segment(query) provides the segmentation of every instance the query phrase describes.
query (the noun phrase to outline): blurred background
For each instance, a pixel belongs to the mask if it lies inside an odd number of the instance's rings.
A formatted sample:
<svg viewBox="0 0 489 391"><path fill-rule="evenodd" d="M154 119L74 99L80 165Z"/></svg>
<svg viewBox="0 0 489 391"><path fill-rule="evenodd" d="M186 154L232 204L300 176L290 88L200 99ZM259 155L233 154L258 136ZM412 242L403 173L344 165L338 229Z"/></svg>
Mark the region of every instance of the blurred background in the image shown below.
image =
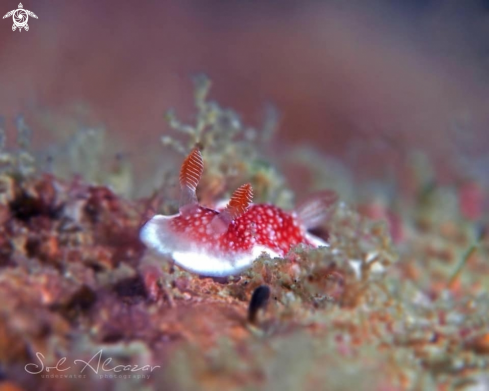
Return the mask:
<svg viewBox="0 0 489 391"><path fill-rule="evenodd" d="M287 151L288 146L312 145L322 153L335 157L359 177L382 177L387 167L398 167L414 149L428 154L441 181L474 178L487 185L489 178L487 151L489 147L489 2L481 0L339 1L238 1L185 0L133 1L29 0L22 5L40 18L29 18L30 31L11 32L12 18L0 20L0 114L4 115L7 131L12 134L15 115L24 114L33 130L36 147L43 148L70 133L74 123L102 124L119 148L137 160L147 159L146 150L159 147L160 136L170 131L163 114L173 107L182 119L191 119L193 99L192 75L203 72L214 82L210 97L237 111L246 123L260 127L270 103L278 109L280 122L273 146L277 154ZM1 0L2 15L17 7L17 0Z"/></svg>

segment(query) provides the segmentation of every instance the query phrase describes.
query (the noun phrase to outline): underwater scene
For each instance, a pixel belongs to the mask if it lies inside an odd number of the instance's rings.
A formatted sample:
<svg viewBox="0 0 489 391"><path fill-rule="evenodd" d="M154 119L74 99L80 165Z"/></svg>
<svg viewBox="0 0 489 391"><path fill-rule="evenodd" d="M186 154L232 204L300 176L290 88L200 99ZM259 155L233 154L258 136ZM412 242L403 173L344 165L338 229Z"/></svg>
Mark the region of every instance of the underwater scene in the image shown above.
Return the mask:
<svg viewBox="0 0 489 391"><path fill-rule="evenodd" d="M261 1L169 0L140 2L39 0L22 3L1 1L0 52L0 391L63 390L250 390L485 391L489 385L489 0L368 1Z"/></svg>

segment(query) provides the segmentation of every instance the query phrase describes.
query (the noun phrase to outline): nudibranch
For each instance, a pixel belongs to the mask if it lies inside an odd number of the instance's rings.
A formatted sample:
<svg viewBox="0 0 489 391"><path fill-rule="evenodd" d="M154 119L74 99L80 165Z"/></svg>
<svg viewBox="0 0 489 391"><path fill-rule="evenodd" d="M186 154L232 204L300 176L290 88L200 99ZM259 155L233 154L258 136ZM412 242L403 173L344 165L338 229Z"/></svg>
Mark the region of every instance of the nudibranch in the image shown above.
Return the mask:
<svg viewBox="0 0 489 391"><path fill-rule="evenodd" d="M181 192L179 213L174 215L154 215L140 230L140 239L149 248L159 254L171 257L177 265L186 270L203 276L222 277L237 274L249 267L263 252L272 257L284 256L292 247L302 243L313 247L328 246L325 241L309 233L308 229L315 227L319 221L325 218L336 201L336 193L328 191L306 203L295 212L288 212L270 204L252 204L253 191L250 184L244 184L235 191L225 207L213 209L199 205L196 190L203 172L203 159L199 148L195 147L183 162L179 176Z"/></svg>

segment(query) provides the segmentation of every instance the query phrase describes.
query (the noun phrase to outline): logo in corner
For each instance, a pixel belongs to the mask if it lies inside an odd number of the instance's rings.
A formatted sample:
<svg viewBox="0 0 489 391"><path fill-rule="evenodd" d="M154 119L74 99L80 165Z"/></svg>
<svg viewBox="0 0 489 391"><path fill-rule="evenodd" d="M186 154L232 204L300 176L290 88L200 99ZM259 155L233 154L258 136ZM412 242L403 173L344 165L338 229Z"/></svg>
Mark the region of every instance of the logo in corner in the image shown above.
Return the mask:
<svg viewBox="0 0 489 391"><path fill-rule="evenodd" d="M27 23L29 16L38 19L37 15L30 11L24 9L22 3L19 3L18 8L9 12L3 16L3 19L8 18L6 17L12 16L13 20L12 31L14 31L18 28L19 32L24 28L26 32L30 29Z"/></svg>

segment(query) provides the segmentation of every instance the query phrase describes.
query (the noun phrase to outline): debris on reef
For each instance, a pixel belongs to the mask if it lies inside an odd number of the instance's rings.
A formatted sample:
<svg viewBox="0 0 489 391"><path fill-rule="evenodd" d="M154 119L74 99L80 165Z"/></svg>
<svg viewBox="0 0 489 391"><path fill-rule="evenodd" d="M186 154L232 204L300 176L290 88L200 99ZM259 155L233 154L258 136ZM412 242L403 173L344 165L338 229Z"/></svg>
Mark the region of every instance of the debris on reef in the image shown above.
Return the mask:
<svg viewBox="0 0 489 391"><path fill-rule="evenodd" d="M260 309L264 309L267 305L270 297L270 288L265 285L261 285L254 290L252 295L248 309L248 321L253 324L256 323L257 318L257 314Z"/></svg>
<svg viewBox="0 0 489 391"><path fill-rule="evenodd" d="M135 200L127 199L110 187L79 175L65 178L43 171L30 149L26 121L18 121L19 141L14 149L5 147L3 126L0 122L0 358L0 390L144 389L199 390L216 389L392 390L415 389L487 389L489 304L487 212L480 206L481 192L487 195L483 186L449 185L418 183L412 196L399 192L396 206L377 202L374 208L364 200L356 200L366 206L356 209L341 199L316 234L327 238L330 247L315 248L299 245L275 259L264 253L238 277L204 278L180 269L146 251L139 239L139 231L151 211L172 210L172 200L156 196ZM188 145L164 141L187 154L197 139L209 137L202 156L209 166L199 186L199 199L212 204L243 183L251 182L258 200L279 203L291 194L277 170L263 158L253 139L217 138L218 133L234 125L236 134L245 135L241 122L224 125L221 121L235 117L216 104L207 102L208 85L204 78L197 86L198 117L196 126L187 127L170 117L170 126L191 136ZM393 239L392 223L386 218L394 207L402 235ZM347 183L343 188L355 189L355 183ZM93 363L82 372L83 362Z"/></svg>

